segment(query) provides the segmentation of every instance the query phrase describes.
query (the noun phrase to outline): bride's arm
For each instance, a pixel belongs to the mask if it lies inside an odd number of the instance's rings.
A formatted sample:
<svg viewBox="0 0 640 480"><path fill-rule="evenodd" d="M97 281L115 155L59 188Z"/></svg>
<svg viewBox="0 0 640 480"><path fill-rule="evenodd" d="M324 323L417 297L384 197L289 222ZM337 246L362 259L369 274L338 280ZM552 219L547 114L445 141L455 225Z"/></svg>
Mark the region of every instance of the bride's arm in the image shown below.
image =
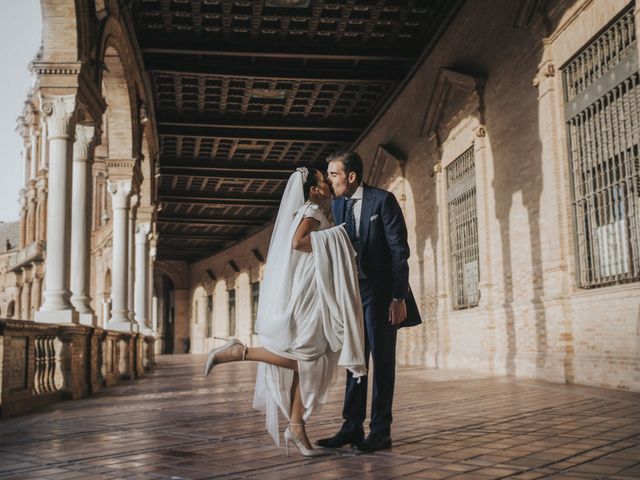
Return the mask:
<svg viewBox="0 0 640 480"><path fill-rule="evenodd" d="M309 234L313 231L317 229L320 224L320 222L314 218L306 217L301 222L293 236L292 244L292 248L296 250L308 253L312 251L311 238Z"/></svg>

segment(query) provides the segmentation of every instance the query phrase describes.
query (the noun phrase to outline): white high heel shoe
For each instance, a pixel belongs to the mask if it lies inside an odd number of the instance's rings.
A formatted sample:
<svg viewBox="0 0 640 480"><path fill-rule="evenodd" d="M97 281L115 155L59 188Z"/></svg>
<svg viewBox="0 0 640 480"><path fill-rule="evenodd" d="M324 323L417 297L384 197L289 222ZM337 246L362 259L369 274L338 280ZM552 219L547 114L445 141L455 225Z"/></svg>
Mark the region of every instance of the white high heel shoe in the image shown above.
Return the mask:
<svg viewBox="0 0 640 480"><path fill-rule="evenodd" d="M216 364L215 359L218 354L227 350L237 345L243 345L243 351L241 360L245 360L247 349L248 347L235 337L231 337L227 339L217 337L213 337L216 339L223 340L227 340L227 343L225 345L210 350L208 354L207 360L205 364L204 371L204 376L208 375Z"/></svg>
<svg viewBox="0 0 640 480"><path fill-rule="evenodd" d="M310 449L305 446L302 441L297 438L290 429L291 426L304 426L304 423L290 423L284 433L284 438L287 456L289 456L289 442L292 441L296 446L302 455L307 457L311 457L327 455L329 453L325 450L316 449L312 448Z"/></svg>

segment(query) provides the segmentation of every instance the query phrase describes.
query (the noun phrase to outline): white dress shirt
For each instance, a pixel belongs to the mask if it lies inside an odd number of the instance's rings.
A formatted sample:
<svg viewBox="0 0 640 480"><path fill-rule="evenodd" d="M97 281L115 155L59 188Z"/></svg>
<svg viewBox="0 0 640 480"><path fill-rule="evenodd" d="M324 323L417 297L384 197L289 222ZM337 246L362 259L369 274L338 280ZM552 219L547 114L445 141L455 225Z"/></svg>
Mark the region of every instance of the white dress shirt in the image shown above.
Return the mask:
<svg viewBox="0 0 640 480"><path fill-rule="evenodd" d="M362 182L360 184L352 196L348 198L358 200L354 204L353 209L356 227L356 236L359 240L360 235L359 235L361 212L362 208L363 188Z"/></svg>

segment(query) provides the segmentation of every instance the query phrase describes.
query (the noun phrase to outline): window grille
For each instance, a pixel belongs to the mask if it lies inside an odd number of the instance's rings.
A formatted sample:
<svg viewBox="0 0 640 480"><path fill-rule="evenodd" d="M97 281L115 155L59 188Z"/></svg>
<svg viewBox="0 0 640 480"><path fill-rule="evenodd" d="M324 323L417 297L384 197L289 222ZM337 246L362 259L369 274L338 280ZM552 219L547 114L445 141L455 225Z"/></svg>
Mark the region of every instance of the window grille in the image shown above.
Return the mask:
<svg viewBox="0 0 640 480"><path fill-rule="evenodd" d="M565 98L565 116L567 121L575 226L579 287L590 288L639 280L640 276L640 94L637 45L633 9L632 5L562 69Z"/></svg>
<svg viewBox="0 0 640 480"><path fill-rule="evenodd" d="M251 332L256 334L255 327L257 318L259 298L260 282L255 282L251 284L252 311L252 315Z"/></svg>
<svg viewBox="0 0 640 480"><path fill-rule="evenodd" d="M236 293L235 289L228 291L228 305L229 327L229 335L231 336L236 335Z"/></svg>
<svg viewBox="0 0 640 480"><path fill-rule="evenodd" d="M477 212L475 171L474 150L472 146L446 167L446 176L450 246L450 256L453 309L463 309L477 306L479 301L479 258Z"/></svg>

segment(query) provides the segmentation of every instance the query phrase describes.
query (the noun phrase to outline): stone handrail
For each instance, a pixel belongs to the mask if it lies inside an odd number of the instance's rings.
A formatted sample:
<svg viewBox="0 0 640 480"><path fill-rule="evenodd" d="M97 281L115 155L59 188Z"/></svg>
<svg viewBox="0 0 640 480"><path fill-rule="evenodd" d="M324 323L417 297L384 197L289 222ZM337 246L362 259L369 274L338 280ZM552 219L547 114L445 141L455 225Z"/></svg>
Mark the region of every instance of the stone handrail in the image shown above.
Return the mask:
<svg viewBox="0 0 640 480"><path fill-rule="evenodd" d="M0 417L21 413L58 400L81 398L124 380L139 377L154 366L154 337L128 332L120 332L80 325L64 326L38 323L30 321L0 319Z"/></svg>

